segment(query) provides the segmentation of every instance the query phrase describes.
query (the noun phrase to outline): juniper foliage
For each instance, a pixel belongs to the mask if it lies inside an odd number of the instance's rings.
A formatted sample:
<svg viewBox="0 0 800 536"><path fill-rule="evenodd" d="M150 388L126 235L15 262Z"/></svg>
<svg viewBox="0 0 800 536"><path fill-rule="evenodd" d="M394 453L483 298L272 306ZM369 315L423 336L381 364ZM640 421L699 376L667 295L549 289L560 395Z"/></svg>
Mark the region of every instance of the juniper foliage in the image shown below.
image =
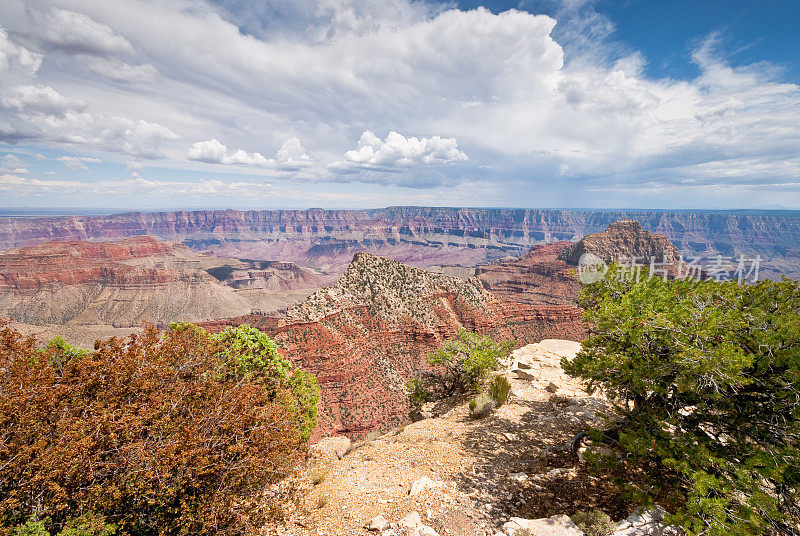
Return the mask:
<svg viewBox="0 0 800 536"><path fill-rule="evenodd" d="M724 536L750 536L758 534L796 534L800 512L798 501L800 445L800 289L796 281L762 281L748 286L729 282L682 280L665 281L644 277L637 281L623 268L613 265L602 281L584 287L580 298L591 333L576 358L562 364L569 374L587 379L591 388L602 388L613 400L620 420L609 430L593 432L593 436L619 448L625 454L616 469L645 477L629 481L631 492L641 501L667 500L676 513L671 519L693 535Z"/></svg>

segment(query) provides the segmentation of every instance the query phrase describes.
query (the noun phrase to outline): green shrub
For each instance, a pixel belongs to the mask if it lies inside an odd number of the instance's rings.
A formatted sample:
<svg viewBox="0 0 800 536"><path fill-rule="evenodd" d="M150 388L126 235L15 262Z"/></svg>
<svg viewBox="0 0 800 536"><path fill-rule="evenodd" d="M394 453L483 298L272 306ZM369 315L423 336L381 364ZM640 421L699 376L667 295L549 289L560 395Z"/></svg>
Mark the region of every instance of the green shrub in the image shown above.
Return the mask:
<svg viewBox="0 0 800 536"><path fill-rule="evenodd" d="M511 391L511 387L510 383L506 377L499 375L493 376L488 385L488 393L499 408L501 406L507 402Z"/></svg>
<svg viewBox="0 0 800 536"><path fill-rule="evenodd" d="M581 529L586 536L608 536L614 532L616 526L608 514L599 509L589 509L591 510L580 511L571 516L572 521Z"/></svg>
<svg viewBox="0 0 800 536"><path fill-rule="evenodd" d="M14 528L13 535L16 536L50 536L50 534L47 530L45 521L33 516L25 523Z"/></svg>
<svg viewBox="0 0 800 536"><path fill-rule="evenodd" d="M411 377L407 379L407 387L409 403L413 411L419 411L428 399L429 395L422 380Z"/></svg>
<svg viewBox="0 0 800 536"><path fill-rule="evenodd" d="M62 337L58 336L50 339L45 347L40 351L49 355L50 365L59 370L62 369L65 363L74 358L84 357L88 352L73 346L66 342Z"/></svg>
<svg viewBox="0 0 800 536"><path fill-rule="evenodd" d="M442 347L431 354L428 359L428 365L437 368L437 373L432 376L433 381L439 386L441 396L449 396L458 392L476 391L481 387L490 373L498 368L500 359L508 356L513 346L513 341L497 342L486 336L461 330L456 339L444 343Z"/></svg>
<svg viewBox="0 0 800 536"><path fill-rule="evenodd" d="M308 441L313 430L317 425L317 415L321 394L316 377L312 374L296 368L284 382L283 387L289 390L292 396L285 401L286 405L296 417L298 430L303 441Z"/></svg>
<svg viewBox="0 0 800 536"><path fill-rule="evenodd" d="M222 343L221 353L225 357L233 359L239 368L240 373L245 376L256 376L260 380L277 378L283 381L287 378L292 368L291 363L280 354L276 344L263 332L246 324L233 327L229 327L217 334L210 337Z"/></svg>
<svg viewBox="0 0 800 536"><path fill-rule="evenodd" d="M311 374L294 368L289 361L280 354L276 344L263 332L246 324L234 327L230 327L218 334L212 335L210 339L221 342L221 356L236 363L239 372L251 382L263 384L266 388L285 395L281 401L292 411L296 418L296 424L304 441L308 440L317 423L317 409L320 398L320 391L316 378ZM182 324L179 329L187 329Z"/></svg>
<svg viewBox="0 0 800 536"><path fill-rule="evenodd" d="M117 532L117 525L105 523L105 520L101 517L89 514L72 519L66 523L65 527L58 533L58 536L114 536Z"/></svg>
<svg viewBox="0 0 800 536"><path fill-rule="evenodd" d="M643 478L630 481L629 493L644 502L665 499L676 513L668 521L681 525L689 534L712 536L751 536L771 530L791 535L800 522L798 502L800 443L800 291L796 281L763 281L750 285L709 281L667 281L645 277L636 282L620 267L612 266L603 280L583 288L580 301L592 331L576 358L562 363L567 373L587 379L591 388L601 387L615 403L618 423L597 437L621 450L624 455L617 468L624 475L639 475Z"/></svg>

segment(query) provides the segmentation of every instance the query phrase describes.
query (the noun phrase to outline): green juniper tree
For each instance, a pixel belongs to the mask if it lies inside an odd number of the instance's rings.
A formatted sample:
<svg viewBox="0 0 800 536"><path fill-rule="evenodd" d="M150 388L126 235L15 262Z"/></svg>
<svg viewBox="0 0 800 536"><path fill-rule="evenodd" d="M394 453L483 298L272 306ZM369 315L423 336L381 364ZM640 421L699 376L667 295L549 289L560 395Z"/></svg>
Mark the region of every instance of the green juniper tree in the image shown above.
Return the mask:
<svg viewBox="0 0 800 536"><path fill-rule="evenodd" d="M695 535L752 536L758 534L798 534L798 485L800 481L800 292L797 281L763 281L750 285L689 280L664 281L645 277L637 281L623 275L623 268L612 266L604 279L583 288L580 301L592 331L574 361L562 363L569 374L587 379L591 388L602 388L616 405L617 424L604 432L592 431L595 439L614 445L622 452L622 460L613 460L626 475L646 476L628 482L641 499L667 501L676 513L670 520Z"/></svg>

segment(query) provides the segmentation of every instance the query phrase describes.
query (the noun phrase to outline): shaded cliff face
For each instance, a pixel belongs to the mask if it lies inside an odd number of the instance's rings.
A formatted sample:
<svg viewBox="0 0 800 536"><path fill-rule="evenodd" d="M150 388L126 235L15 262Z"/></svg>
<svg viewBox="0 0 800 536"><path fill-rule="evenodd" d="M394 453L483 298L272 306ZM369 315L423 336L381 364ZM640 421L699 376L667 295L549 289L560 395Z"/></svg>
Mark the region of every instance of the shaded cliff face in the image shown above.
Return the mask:
<svg viewBox="0 0 800 536"><path fill-rule="evenodd" d="M318 376L323 398L316 437L339 433L359 437L376 428L385 428L406 422L408 415L405 381L415 371L425 367L427 355L462 329L488 334L499 339L515 339L521 344L562 335L578 340L583 334L579 310L573 306L523 304L493 297L476 278L466 280L429 272L366 253L356 255L340 280L334 286L314 293L304 302L288 310L284 317L275 318L253 315L204 324L207 329L218 330L227 325L250 324L271 334L286 357Z"/></svg>
<svg viewBox="0 0 800 536"><path fill-rule="evenodd" d="M182 242L195 250L211 250L222 256L293 262L301 265L318 267L330 273L341 274L356 251L367 251L420 267L439 265L477 266L505 257L523 255L532 245L563 240L574 241L587 234L601 232L614 222L623 219L636 219L646 230L664 235L686 255L762 255L766 274L774 276L777 272L800 278L800 215L793 212L745 212L583 211L392 207L367 211L215 211L132 213L96 217L0 218L0 249L32 245L49 240L98 240L150 235L166 240Z"/></svg>
<svg viewBox="0 0 800 536"><path fill-rule="evenodd" d="M593 233L584 237L576 243L568 245L557 258L576 266L584 254L591 254L601 259L607 263L636 259L647 264L652 258L656 261L674 265L679 261L680 253L677 247L664 235L652 233L642 229L640 222L633 220L622 220L611 224L601 233Z"/></svg>

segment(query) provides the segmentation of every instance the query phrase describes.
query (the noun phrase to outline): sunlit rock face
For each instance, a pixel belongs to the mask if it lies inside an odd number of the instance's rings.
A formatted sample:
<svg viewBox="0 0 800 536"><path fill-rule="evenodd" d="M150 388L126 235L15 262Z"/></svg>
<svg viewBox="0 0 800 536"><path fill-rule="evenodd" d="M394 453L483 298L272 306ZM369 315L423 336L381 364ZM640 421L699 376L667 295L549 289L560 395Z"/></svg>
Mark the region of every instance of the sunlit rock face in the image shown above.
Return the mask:
<svg viewBox="0 0 800 536"><path fill-rule="evenodd" d="M657 234L644 230L638 221L626 219L614 222L602 233L589 234L576 243L565 248L557 258L573 265L577 265L583 255L589 254L593 255L607 263L633 258L642 260L646 263L653 259L663 263L674 264L678 262L680 255L678 248L663 234Z"/></svg>

